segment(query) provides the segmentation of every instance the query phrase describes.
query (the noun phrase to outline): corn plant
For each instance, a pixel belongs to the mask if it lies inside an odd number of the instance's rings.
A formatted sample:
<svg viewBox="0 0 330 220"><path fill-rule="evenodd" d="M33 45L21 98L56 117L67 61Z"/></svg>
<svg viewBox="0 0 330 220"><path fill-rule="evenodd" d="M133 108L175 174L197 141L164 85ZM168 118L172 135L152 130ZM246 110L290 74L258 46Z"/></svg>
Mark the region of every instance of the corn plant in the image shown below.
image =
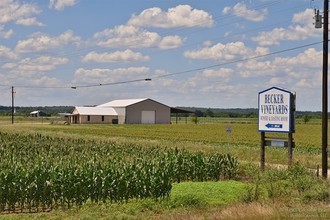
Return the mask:
<svg viewBox="0 0 330 220"><path fill-rule="evenodd" d="M235 177L237 171L238 161L230 155L195 153L177 149L163 149L156 147L149 148L131 144L122 144L106 141L100 141L71 138L61 138L45 136L39 134L31 135L12 134L0 132L0 211L27 212L47 210L58 207L64 207L81 206L88 201L95 203L111 203L126 202L132 199L143 199L147 198L160 199L169 196L173 182L190 181L217 181L222 179Z"/></svg>

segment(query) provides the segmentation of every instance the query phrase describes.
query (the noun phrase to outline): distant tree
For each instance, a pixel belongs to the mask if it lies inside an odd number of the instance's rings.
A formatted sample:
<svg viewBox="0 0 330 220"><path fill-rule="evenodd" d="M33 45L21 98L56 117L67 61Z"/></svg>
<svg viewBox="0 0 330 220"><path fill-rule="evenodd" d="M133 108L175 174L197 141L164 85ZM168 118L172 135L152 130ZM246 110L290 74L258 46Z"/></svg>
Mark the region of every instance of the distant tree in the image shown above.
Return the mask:
<svg viewBox="0 0 330 220"><path fill-rule="evenodd" d="M311 118L312 117L308 115L304 115L303 118L303 120L305 124L309 122Z"/></svg>
<svg viewBox="0 0 330 220"><path fill-rule="evenodd" d="M210 108L205 111L205 116L208 117L214 117L214 113Z"/></svg>
<svg viewBox="0 0 330 220"><path fill-rule="evenodd" d="M258 116L258 114L253 112L251 112L247 114L244 116L247 118L257 118Z"/></svg>
<svg viewBox="0 0 330 220"><path fill-rule="evenodd" d="M216 112L214 116L217 117L223 117L228 118L229 117L229 113L225 112L217 112L217 114Z"/></svg>
<svg viewBox="0 0 330 220"><path fill-rule="evenodd" d="M200 110L195 110L195 116L198 117L203 117L204 115L204 113Z"/></svg>

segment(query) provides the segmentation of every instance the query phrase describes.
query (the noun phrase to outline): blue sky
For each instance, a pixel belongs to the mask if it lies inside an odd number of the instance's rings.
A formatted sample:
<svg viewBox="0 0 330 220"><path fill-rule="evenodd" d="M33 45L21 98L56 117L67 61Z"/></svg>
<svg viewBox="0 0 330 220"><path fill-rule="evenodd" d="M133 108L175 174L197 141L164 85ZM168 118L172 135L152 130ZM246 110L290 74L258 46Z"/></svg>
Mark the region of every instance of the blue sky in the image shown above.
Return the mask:
<svg viewBox="0 0 330 220"><path fill-rule="evenodd" d="M11 106L11 86L15 87L15 106L94 105L101 104L115 99L150 98L171 106L177 106L229 108L258 108L258 92L274 86L293 91L297 93L297 110L321 111L322 65L322 30L313 28L314 9L320 9L322 14L323 0L251 0L247 1L223 0L167 0L9 0L0 0L0 105Z"/></svg>

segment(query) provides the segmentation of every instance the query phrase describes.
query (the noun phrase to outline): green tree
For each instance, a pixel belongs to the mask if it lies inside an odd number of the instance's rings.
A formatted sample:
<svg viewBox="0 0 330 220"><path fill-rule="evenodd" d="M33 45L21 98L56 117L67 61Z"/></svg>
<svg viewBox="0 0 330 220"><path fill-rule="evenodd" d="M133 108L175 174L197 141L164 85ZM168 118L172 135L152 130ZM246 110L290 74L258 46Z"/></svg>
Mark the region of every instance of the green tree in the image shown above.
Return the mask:
<svg viewBox="0 0 330 220"><path fill-rule="evenodd" d="M205 116L208 117L214 117L214 113L210 108L205 111Z"/></svg>
<svg viewBox="0 0 330 220"><path fill-rule="evenodd" d="M305 124L309 122L311 118L312 117L308 115L304 115L303 118L303 120Z"/></svg>
<svg viewBox="0 0 330 220"><path fill-rule="evenodd" d="M204 113L200 110L195 110L195 116L198 117L203 117L204 115Z"/></svg>

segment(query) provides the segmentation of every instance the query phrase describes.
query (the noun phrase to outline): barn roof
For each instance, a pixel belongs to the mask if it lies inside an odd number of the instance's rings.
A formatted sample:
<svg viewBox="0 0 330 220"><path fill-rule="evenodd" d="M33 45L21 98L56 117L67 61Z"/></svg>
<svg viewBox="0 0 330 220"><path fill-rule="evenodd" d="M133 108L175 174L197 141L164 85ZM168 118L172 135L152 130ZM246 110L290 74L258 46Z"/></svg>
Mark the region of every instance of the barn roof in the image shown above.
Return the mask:
<svg viewBox="0 0 330 220"><path fill-rule="evenodd" d="M126 107L131 105L134 104L147 100L147 98L143 98L145 99L130 99L116 100L106 103L96 106L98 107Z"/></svg>
<svg viewBox="0 0 330 220"><path fill-rule="evenodd" d="M176 108L171 107L171 113L195 113L192 111L182 109Z"/></svg>
<svg viewBox="0 0 330 220"><path fill-rule="evenodd" d="M75 107L75 108L72 113L72 114L89 115L118 115L118 113L112 108L108 108L90 107Z"/></svg>

